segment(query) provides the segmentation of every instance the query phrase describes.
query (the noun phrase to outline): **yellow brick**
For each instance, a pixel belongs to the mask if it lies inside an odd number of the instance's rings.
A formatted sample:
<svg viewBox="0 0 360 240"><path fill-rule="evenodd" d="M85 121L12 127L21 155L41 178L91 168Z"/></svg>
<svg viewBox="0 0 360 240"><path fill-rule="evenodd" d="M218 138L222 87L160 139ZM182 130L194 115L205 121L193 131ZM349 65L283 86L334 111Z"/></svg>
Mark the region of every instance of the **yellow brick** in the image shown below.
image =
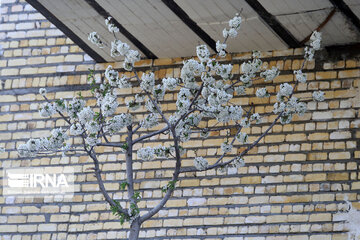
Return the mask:
<svg viewBox="0 0 360 240"><path fill-rule="evenodd" d="M359 77L360 75L360 71L359 69L355 69L353 70L344 70L339 72L339 78L344 78Z"/></svg>
<svg viewBox="0 0 360 240"><path fill-rule="evenodd" d="M325 71L323 72L316 72L316 79L333 79L337 77L337 72L335 71Z"/></svg>
<svg viewBox="0 0 360 240"><path fill-rule="evenodd" d="M163 222L163 226L166 227L173 227L182 226L183 222L183 220L181 219L165 219Z"/></svg>
<svg viewBox="0 0 360 240"><path fill-rule="evenodd" d="M326 179L326 174L324 173L316 173L312 174L306 174L305 176L305 180L306 182L321 181L325 181Z"/></svg>
<svg viewBox="0 0 360 240"><path fill-rule="evenodd" d="M243 184L260 184L261 182L261 177L259 176L250 176L248 177L241 177L240 179L240 183Z"/></svg>
<svg viewBox="0 0 360 240"><path fill-rule="evenodd" d="M338 181L349 180L349 174L345 172L343 173L328 173L327 176L327 180L330 181Z"/></svg>
<svg viewBox="0 0 360 240"><path fill-rule="evenodd" d="M310 217L309 221L312 222L316 222L321 221L319 222L326 221L331 221L332 219L331 214L329 213L319 213L317 214L311 214Z"/></svg>

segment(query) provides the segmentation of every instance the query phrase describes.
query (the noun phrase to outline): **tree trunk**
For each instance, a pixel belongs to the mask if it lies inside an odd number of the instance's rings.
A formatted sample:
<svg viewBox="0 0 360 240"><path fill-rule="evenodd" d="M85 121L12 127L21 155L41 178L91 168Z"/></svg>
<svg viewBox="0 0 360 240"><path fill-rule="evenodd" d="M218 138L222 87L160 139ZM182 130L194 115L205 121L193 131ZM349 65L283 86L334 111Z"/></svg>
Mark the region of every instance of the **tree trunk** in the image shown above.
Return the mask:
<svg viewBox="0 0 360 240"><path fill-rule="evenodd" d="M129 240L138 240L140 229L140 225L141 225L139 221L139 219L137 219L133 221L130 227L130 229Z"/></svg>

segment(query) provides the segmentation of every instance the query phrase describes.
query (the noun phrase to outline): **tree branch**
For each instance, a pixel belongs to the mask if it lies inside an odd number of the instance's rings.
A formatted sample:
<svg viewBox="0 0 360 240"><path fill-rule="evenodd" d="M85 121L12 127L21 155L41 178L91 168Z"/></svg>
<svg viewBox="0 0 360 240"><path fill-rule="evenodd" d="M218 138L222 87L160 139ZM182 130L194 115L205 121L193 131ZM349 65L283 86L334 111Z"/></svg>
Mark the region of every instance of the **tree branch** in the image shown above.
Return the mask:
<svg viewBox="0 0 360 240"><path fill-rule="evenodd" d="M147 213L141 217L140 218L140 223L142 223L156 214L159 210L163 208L163 207L169 199L175 188L176 187L172 188L168 188L166 193L164 197L160 202L160 203ZM173 126L171 129L172 135L173 133L175 151L176 155L176 164L172 179L171 181L176 182L180 173L181 163L181 159L178 142L175 129Z"/></svg>
<svg viewBox="0 0 360 240"><path fill-rule="evenodd" d="M150 133L146 135L142 136L138 138L133 141L133 144L140 142L143 140L151 137L162 133L168 130L169 130L169 126L165 127L164 128Z"/></svg>

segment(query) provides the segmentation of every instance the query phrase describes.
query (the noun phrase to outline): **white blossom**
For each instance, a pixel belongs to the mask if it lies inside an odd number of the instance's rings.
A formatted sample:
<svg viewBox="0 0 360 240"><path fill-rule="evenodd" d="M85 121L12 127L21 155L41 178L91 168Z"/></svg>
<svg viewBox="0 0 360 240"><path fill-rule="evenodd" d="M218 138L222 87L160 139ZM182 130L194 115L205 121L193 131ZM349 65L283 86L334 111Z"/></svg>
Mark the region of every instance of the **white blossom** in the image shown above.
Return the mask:
<svg viewBox="0 0 360 240"><path fill-rule="evenodd" d="M204 138L208 138L208 137L210 133L210 132L206 127L204 130L203 128L201 132L200 133L200 137Z"/></svg>
<svg viewBox="0 0 360 240"><path fill-rule="evenodd" d="M79 99L75 97L69 103L67 109L67 111L70 117L73 118L77 117L77 115L82 109L85 105L86 103L83 99Z"/></svg>
<svg viewBox="0 0 360 240"><path fill-rule="evenodd" d="M242 144L249 142L248 141L248 135L245 133L241 132L236 135L236 140L240 142Z"/></svg>
<svg viewBox="0 0 360 240"><path fill-rule="evenodd" d="M278 76L280 72L278 68L274 67L273 67L270 69L266 70L260 74L260 76L265 78L264 82L271 81Z"/></svg>
<svg viewBox="0 0 360 240"><path fill-rule="evenodd" d="M139 159L146 160L153 160L155 157L155 152L153 148L149 147L144 147L146 148L142 148L137 151L137 156Z"/></svg>
<svg viewBox="0 0 360 240"><path fill-rule="evenodd" d="M162 100L163 100L163 99L165 95L165 86L161 84L159 84L154 87L152 92L154 97L157 101Z"/></svg>
<svg viewBox="0 0 360 240"><path fill-rule="evenodd" d="M315 50L319 50L321 45L321 33L316 31L314 31L311 36L310 39L310 46Z"/></svg>
<svg viewBox="0 0 360 240"><path fill-rule="evenodd" d="M69 137L66 133L66 130L64 130L61 128L56 128L51 131L51 135L47 140L46 138L40 139L41 143L41 145L45 148L49 150L54 150L58 149L62 147L64 142L69 139Z"/></svg>
<svg viewBox="0 0 360 240"><path fill-rule="evenodd" d="M220 65L218 61L214 58L209 60L208 61L206 66L210 68L212 70L216 71ZM206 71L205 73L207 73Z"/></svg>
<svg viewBox="0 0 360 240"><path fill-rule="evenodd" d="M265 88L259 88L261 89L257 89L256 94L256 96L260 98L269 97L270 95L267 91L267 89Z"/></svg>
<svg viewBox="0 0 360 240"><path fill-rule="evenodd" d="M229 21L229 27L235 29L235 30L239 30L240 29L241 21L242 23L242 18L237 14L234 18Z"/></svg>
<svg viewBox="0 0 360 240"><path fill-rule="evenodd" d="M147 109L149 111L153 113L159 112L158 111L156 107L150 99L149 100L145 102L145 106Z"/></svg>
<svg viewBox="0 0 360 240"><path fill-rule="evenodd" d="M154 113L152 113L148 115L140 122L141 127L149 129L150 128L157 126L159 124L158 119L158 115Z"/></svg>
<svg viewBox="0 0 360 240"><path fill-rule="evenodd" d="M197 86L195 82L195 76L200 76L203 71L205 70L204 65L193 59L190 59L185 61L182 69L181 70L181 78L183 82L187 88L197 88Z"/></svg>
<svg viewBox="0 0 360 240"><path fill-rule="evenodd" d="M195 114L193 113L188 116L188 117L184 119L185 124L188 124L192 126L198 126L202 118L202 115L200 114L195 113Z"/></svg>
<svg viewBox="0 0 360 240"><path fill-rule="evenodd" d="M221 144L221 148L224 153L232 152L231 151L233 146L232 145L227 143L228 142L225 142Z"/></svg>
<svg viewBox="0 0 360 240"><path fill-rule="evenodd" d="M107 93L103 99L101 101L101 109L103 116L107 117L115 113L117 106L118 108L118 103L116 98L117 97L110 93Z"/></svg>
<svg viewBox="0 0 360 240"><path fill-rule="evenodd" d="M234 38L236 37L238 33L236 29L232 28L228 29L230 30L224 29L223 32L223 37L225 38L229 37Z"/></svg>
<svg viewBox="0 0 360 240"><path fill-rule="evenodd" d="M149 72L148 74L144 73L142 76L141 80L142 80L140 84L141 89L148 92L151 92L155 85L155 77L153 72Z"/></svg>
<svg viewBox="0 0 360 240"><path fill-rule="evenodd" d="M231 72L233 67L232 64L223 64L219 66L216 71L216 74L220 76L224 79L229 79L231 76Z"/></svg>
<svg viewBox="0 0 360 240"><path fill-rule="evenodd" d="M130 82L129 82L127 77L126 76L122 76L124 77L118 78L116 83L119 89L120 88L131 88L132 86Z"/></svg>
<svg viewBox="0 0 360 240"><path fill-rule="evenodd" d="M120 56L120 52L117 50L118 44L122 41L115 39L117 40L112 41L111 44L110 54L112 57L116 57Z"/></svg>
<svg viewBox="0 0 360 240"><path fill-rule="evenodd" d="M40 95L45 96L47 92L48 91L44 88L40 88L39 90L39 94L42 94Z"/></svg>
<svg viewBox="0 0 360 240"><path fill-rule="evenodd" d="M126 43L122 42L119 42L117 45L117 50L120 54L120 55L124 56L127 55L130 50L130 46ZM130 60L137 59L134 61L138 61L137 58L138 60L140 56L135 54L139 52L137 52L137 51L133 52L132 51L133 56L131 56L128 57Z"/></svg>
<svg viewBox="0 0 360 240"><path fill-rule="evenodd" d="M80 123L75 123L71 125L70 130L70 134L72 135L76 135L74 136L82 134L84 131L84 130L81 125Z"/></svg>
<svg viewBox="0 0 360 240"><path fill-rule="evenodd" d="M312 96L315 101L324 101L325 98L324 93L325 92L319 91L314 91L312 95Z"/></svg>
<svg viewBox="0 0 360 240"><path fill-rule="evenodd" d="M88 39L88 40L92 41L90 42L96 45L101 48L103 48L103 44L102 40L101 40L99 35L95 32L91 32L90 34L89 32Z"/></svg>
<svg viewBox="0 0 360 240"><path fill-rule="evenodd" d="M112 134L119 131L123 128L132 124L133 119L131 114L126 114L122 113L122 114L114 116L113 118L108 121L106 126L105 128L105 132Z"/></svg>
<svg viewBox="0 0 360 240"><path fill-rule="evenodd" d="M231 120L236 121L240 120L242 118L243 110L241 106L231 106L229 107L228 108L229 116Z"/></svg>
<svg viewBox="0 0 360 240"><path fill-rule="evenodd" d="M246 88L243 86L238 86L234 88L236 89L235 90L236 94L240 95L244 95L246 92Z"/></svg>
<svg viewBox="0 0 360 240"><path fill-rule="evenodd" d="M130 71L131 71L135 62L140 60L140 55L138 51L130 49L130 50L127 51L125 55L124 63L123 65L125 70ZM125 49L122 50L125 51ZM121 52L120 50L119 52Z"/></svg>
<svg viewBox="0 0 360 240"><path fill-rule="evenodd" d="M109 18L105 19L105 24L107 25L109 32L114 33L119 32L119 27L118 29L114 23L113 24L112 17L107 17Z"/></svg>
<svg viewBox="0 0 360 240"><path fill-rule="evenodd" d="M176 78L172 78L171 77L167 78L163 78L162 81L163 84L166 89L171 90L175 90L176 86L177 88L178 80Z"/></svg>
<svg viewBox="0 0 360 240"><path fill-rule="evenodd" d="M49 117L54 114L56 113L56 111L53 104L49 103L46 103L42 105L39 109L39 113L41 117Z"/></svg>
<svg viewBox="0 0 360 240"><path fill-rule="evenodd" d="M259 71L262 64L262 61L260 59L256 58L251 61L245 62L241 65L241 69L242 73L251 77L253 77L256 72Z"/></svg>
<svg viewBox="0 0 360 240"><path fill-rule="evenodd" d="M20 157L24 157L29 156L29 151L26 144L20 144L17 149L17 151Z"/></svg>
<svg viewBox="0 0 360 240"><path fill-rule="evenodd" d="M130 100L126 100L126 105L129 110L134 111L138 110L141 106L141 103L137 102L136 99L132 99Z"/></svg>
<svg viewBox="0 0 360 240"><path fill-rule="evenodd" d="M101 140L99 139L95 136L89 136L85 139L85 143L89 145L91 147L95 146L99 143L100 143Z"/></svg>
<svg viewBox="0 0 360 240"><path fill-rule="evenodd" d="M289 124L291 122L293 115L293 114L286 112L284 112L280 118L280 123L284 125L287 124Z"/></svg>
<svg viewBox="0 0 360 240"><path fill-rule="evenodd" d="M0 147L0 154L5 152L7 150L3 147Z"/></svg>
<svg viewBox="0 0 360 240"><path fill-rule="evenodd" d="M243 167L245 166L245 162L243 158L238 157L233 161L233 165L237 168Z"/></svg>
<svg viewBox="0 0 360 240"><path fill-rule="evenodd" d="M223 43L222 43L218 40L216 44L216 50L219 56L221 57L225 57L226 55L225 48L226 50L227 44Z"/></svg>
<svg viewBox="0 0 360 240"><path fill-rule="evenodd" d="M39 139L29 139L26 144L27 149L28 151L28 155L31 156L35 156L37 154L41 147L41 143Z"/></svg>
<svg viewBox="0 0 360 240"><path fill-rule="evenodd" d="M117 79L119 78L119 74L118 71L114 70L111 65L108 65L108 66L105 71L105 76L111 86L116 86L117 84Z"/></svg>
<svg viewBox="0 0 360 240"><path fill-rule="evenodd" d="M63 113L67 111L67 102L61 98L61 99L56 100L53 104L53 106L56 112L57 111Z"/></svg>
<svg viewBox="0 0 360 240"><path fill-rule="evenodd" d="M286 99L283 97L287 97L291 95L293 91L293 87L289 84L288 83L284 83L280 85L280 89L277 95L277 100L279 101L283 101Z"/></svg>
<svg viewBox="0 0 360 240"><path fill-rule="evenodd" d="M92 121L95 115L95 114L91 108L90 107L86 107L82 109L78 114L78 118L80 123L85 124L88 122Z"/></svg>
<svg viewBox="0 0 360 240"><path fill-rule="evenodd" d="M250 121L255 121L257 124L261 122L261 118L259 114L260 113L255 113L250 116Z"/></svg>
<svg viewBox="0 0 360 240"><path fill-rule="evenodd" d="M200 45L196 47L196 52L198 57L201 62L207 62L209 60L210 54L210 53L206 45Z"/></svg>
<svg viewBox="0 0 360 240"><path fill-rule="evenodd" d="M160 145L154 148L154 154L159 158L165 158L169 157L170 151L171 150L167 147Z"/></svg>
<svg viewBox="0 0 360 240"><path fill-rule="evenodd" d="M89 133L90 134L94 134L99 132L101 128L101 126L95 121L89 121L91 122L86 122L85 127L85 128Z"/></svg>
<svg viewBox="0 0 360 240"><path fill-rule="evenodd" d="M301 83L305 83L307 79L306 74L302 73L302 70L294 70L295 77L297 81Z"/></svg>
<svg viewBox="0 0 360 240"><path fill-rule="evenodd" d="M208 166L209 165L207 160L205 158L201 157L195 157L194 161L194 165L197 170L205 170Z"/></svg>
<svg viewBox="0 0 360 240"><path fill-rule="evenodd" d="M240 125L244 128L249 128L251 124L250 120L246 117L242 119L240 123Z"/></svg>
<svg viewBox="0 0 360 240"><path fill-rule="evenodd" d="M304 56L307 61L309 61L313 60L315 52L314 48L306 47L305 46L304 52L305 52Z"/></svg>
<svg viewBox="0 0 360 240"><path fill-rule="evenodd" d="M274 108L273 112L275 113L279 113L284 111L286 107L286 104L283 102L279 102L281 103L276 103L274 104Z"/></svg>

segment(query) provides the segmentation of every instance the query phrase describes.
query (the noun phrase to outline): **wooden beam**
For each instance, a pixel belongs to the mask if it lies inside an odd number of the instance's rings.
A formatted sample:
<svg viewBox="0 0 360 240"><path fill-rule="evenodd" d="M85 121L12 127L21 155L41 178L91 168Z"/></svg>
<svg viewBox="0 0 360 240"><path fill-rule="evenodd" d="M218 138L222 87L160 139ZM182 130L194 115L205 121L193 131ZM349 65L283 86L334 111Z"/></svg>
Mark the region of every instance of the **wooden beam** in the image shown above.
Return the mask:
<svg viewBox="0 0 360 240"><path fill-rule="evenodd" d="M176 15L199 37L212 49L216 52L216 42L202 29L198 26L196 22L192 20L184 10L173 0L162 0L163 3Z"/></svg>
<svg viewBox="0 0 360 240"><path fill-rule="evenodd" d="M85 52L98 63L103 63L107 61L95 51L88 45L70 29L63 23L54 15L37 0L26 0L27 2L39 12L48 20L53 24L60 30L76 44Z"/></svg>
<svg viewBox="0 0 360 240"><path fill-rule="evenodd" d="M342 0L330 0L331 3L344 14L347 19L352 22L352 23L358 30L360 33L360 20L354 13L346 3Z"/></svg>
<svg viewBox="0 0 360 240"><path fill-rule="evenodd" d="M257 13L270 28L290 47L293 48L301 47L301 45L297 39L276 19L276 17L271 14L256 0L245 0Z"/></svg>
<svg viewBox="0 0 360 240"><path fill-rule="evenodd" d="M112 16L101 6L95 1L97 0L85 0L95 11L105 19L109 18L107 17L112 17L112 21L123 35L139 49L147 58L152 59L157 59L157 56L152 52L143 44L133 35L128 31Z"/></svg>

